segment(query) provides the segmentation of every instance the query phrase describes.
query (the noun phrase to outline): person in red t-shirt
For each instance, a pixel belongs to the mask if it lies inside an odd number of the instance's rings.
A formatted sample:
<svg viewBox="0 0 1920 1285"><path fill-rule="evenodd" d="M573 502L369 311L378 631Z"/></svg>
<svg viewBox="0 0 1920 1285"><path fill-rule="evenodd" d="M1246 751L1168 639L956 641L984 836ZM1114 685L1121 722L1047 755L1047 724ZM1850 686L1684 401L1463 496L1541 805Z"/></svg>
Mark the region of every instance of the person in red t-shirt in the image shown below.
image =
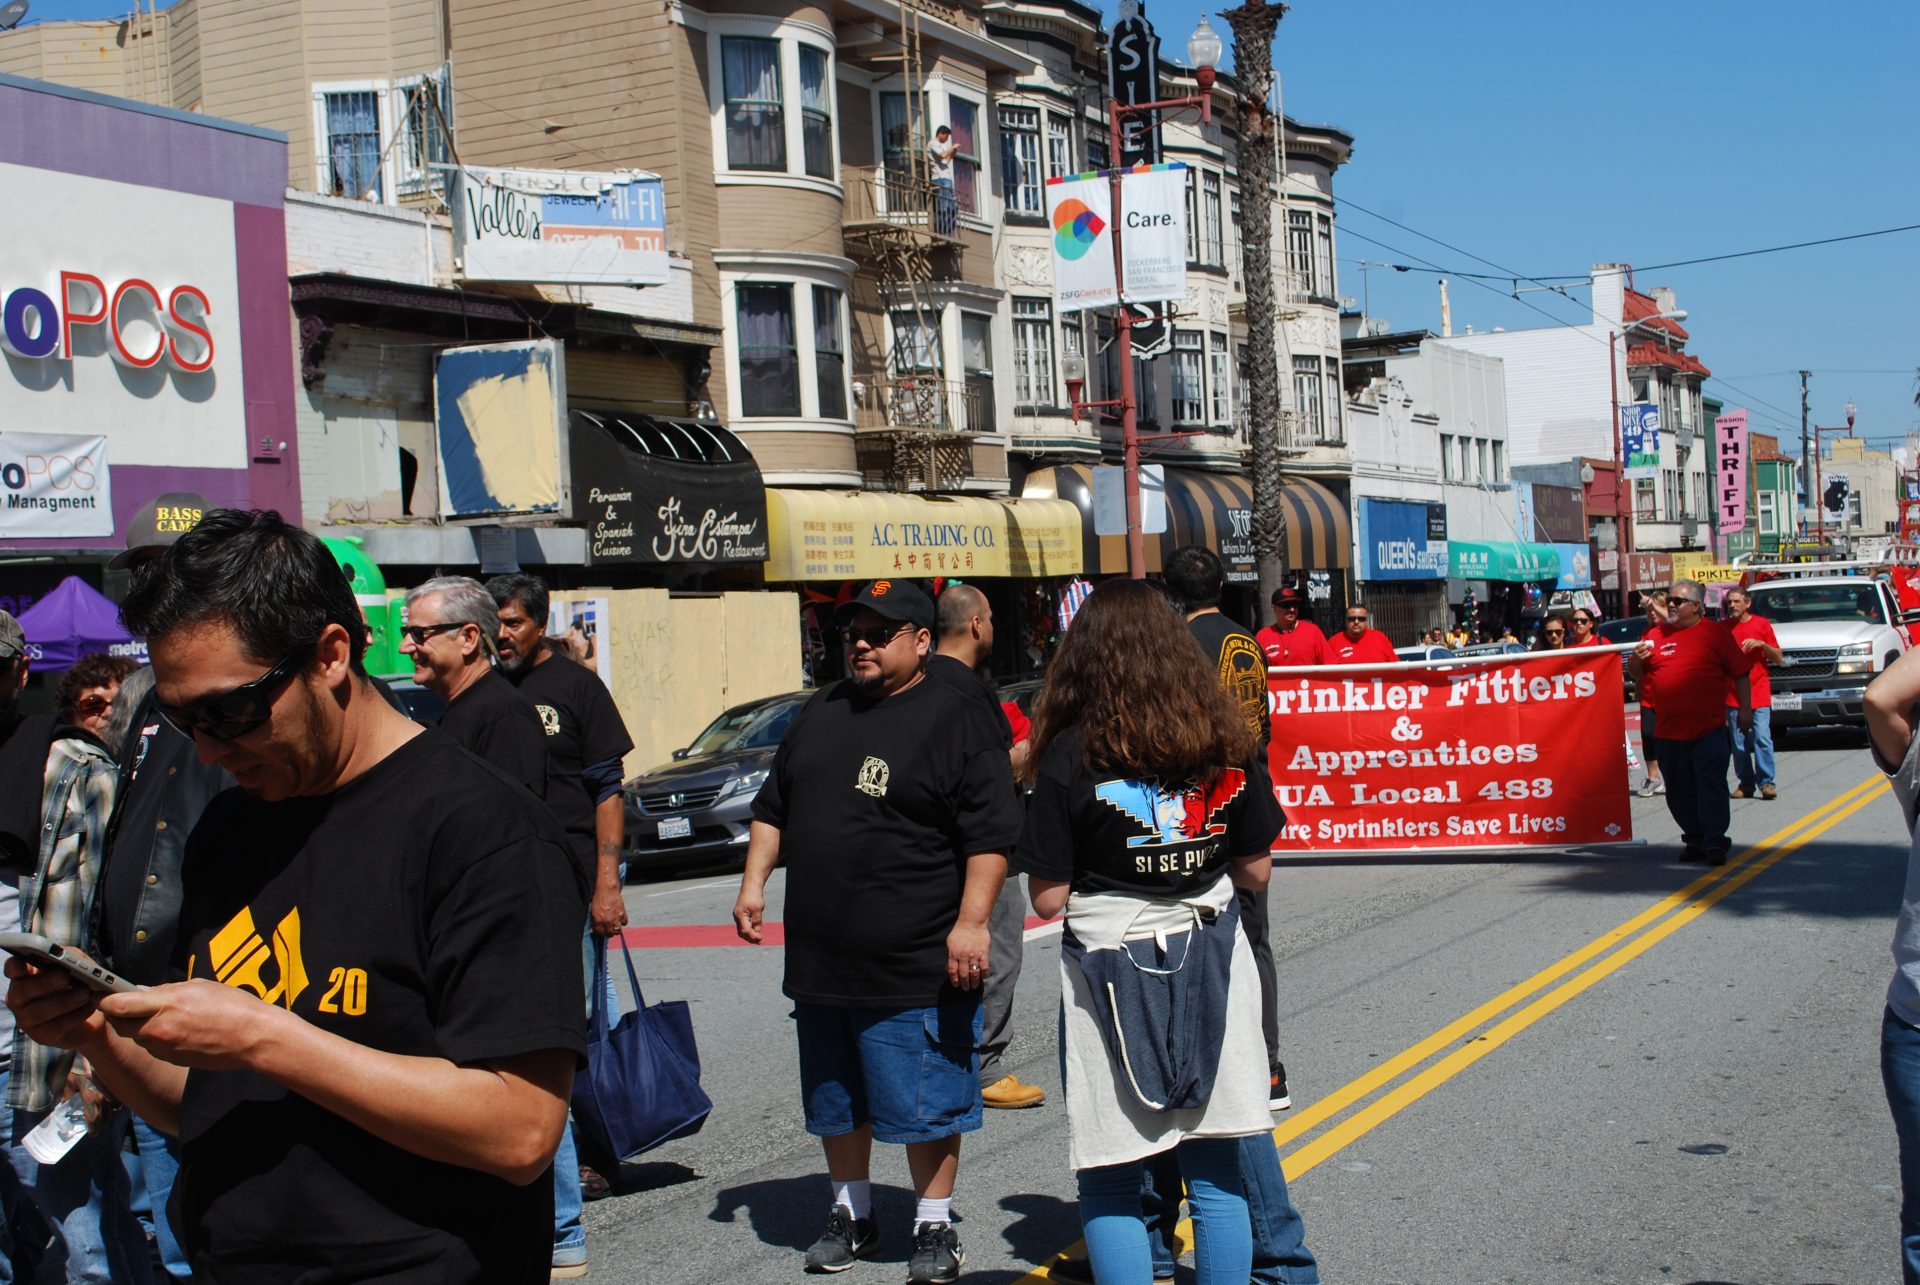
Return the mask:
<svg viewBox="0 0 1920 1285"><path fill-rule="evenodd" d="M1648 774L1636 792L1641 798L1666 793L1657 752L1656 712L1650 696L1644 684L1636 684L1641 726L1642 756ZM1669 621L1666 590L1653 590L1642 594L1642 606L1650 623L1641 640L1657 642L1663 638Z"/></svg>
<svg viewBox="0 0 1920 1285"><path fill-rule="evenodd" d="M1724 695L1730 682L1735 700L1733 726L1744 733L1753 727L1749 671L1753 663L1724 624L1704 617L1704 587L1694 580L1676 581L1667 594L1668 623L1656 640L1651 629L1631 654L1628 668L1637 685L1656 702L1660 713L1656 749L1665 782L1669 812L1681 830L1685 846L1681 860L1724 866L1730 846L1730 803L1725 781L1732 750Z"/></svg>
<svg viewBox="0 0 1920 1285"><path fill-rule="evenodd" d="M1271 601L1275 624L1259 630L1255 636L1270 666L1292 666L1323 665L1329 661L1326 636L1312 620L1304 618L1306 599L1298 588L1284 587L1274 591Z"/></svg>
<svg viewBox="0 0 1920 1285"><path fill-rule="evenodd" d="M1363 605L1348 606L1343 631L1328 641L1329 663L1336 665L1389 664L1400 661L1386 633L1370 628L1370 612Z"/></svg>
<svg viewBox="0 0 1920 1285"><path fill-rule="evenodd" d="M1569 620L1571 630L1566 645L1569 649L1602 645L1602 640L1597 631L1598 619L1593 612L1585 608L1576 608L1571 614Z"/></svg>
<svg viewBox="0 0 1920 1285"><path fill-rule="evenodd" d="M1742 589L1729 590L1725 599L1725 619L1736 642L1752 662L1749 678L1753 719L1751 729L1743 733L1733 726L1736 704L1730 691L1726 699L1728 724L1732 732L1734 770L1739 781L1731 797L1777 799L1774 749L1770 731L1771 689L1767 666L1780 664L1784 656L1770 622L1751 612L1751 597Z"/></svg>

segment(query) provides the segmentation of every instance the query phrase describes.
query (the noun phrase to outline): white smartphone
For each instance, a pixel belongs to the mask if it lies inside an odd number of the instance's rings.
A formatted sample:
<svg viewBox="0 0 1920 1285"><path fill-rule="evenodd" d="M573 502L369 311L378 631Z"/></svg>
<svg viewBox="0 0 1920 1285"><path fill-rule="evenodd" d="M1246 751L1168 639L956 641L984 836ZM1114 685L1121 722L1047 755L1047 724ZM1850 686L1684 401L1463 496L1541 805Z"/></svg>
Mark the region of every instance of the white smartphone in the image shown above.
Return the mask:
<svg viewBox="0 0 1920 1285"><path fill-rule="evenodd" d="M101 993L120 993L138 990L138 986L111 973L79 948L56 942L41 934L14 931L0 933L0 950L23 957L37 967L62 970L88 988Z"/></svg>

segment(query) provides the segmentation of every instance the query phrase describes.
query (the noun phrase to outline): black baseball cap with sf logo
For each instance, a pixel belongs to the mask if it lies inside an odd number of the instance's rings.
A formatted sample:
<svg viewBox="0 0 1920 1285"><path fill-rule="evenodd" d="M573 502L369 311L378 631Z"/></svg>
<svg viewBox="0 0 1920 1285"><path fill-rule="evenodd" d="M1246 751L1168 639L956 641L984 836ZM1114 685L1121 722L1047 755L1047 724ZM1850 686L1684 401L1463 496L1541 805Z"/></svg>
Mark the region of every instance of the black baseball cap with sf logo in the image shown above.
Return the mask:
<svg viewBox="0 0 1920 1285"><path fill-rule="evenodd" d="M135 512L127 525L126 548L109 562L109 568L121 569L137 564L157 555L185 533L199 523L211 506L197 493L171 492L159 496Z"/></svg>

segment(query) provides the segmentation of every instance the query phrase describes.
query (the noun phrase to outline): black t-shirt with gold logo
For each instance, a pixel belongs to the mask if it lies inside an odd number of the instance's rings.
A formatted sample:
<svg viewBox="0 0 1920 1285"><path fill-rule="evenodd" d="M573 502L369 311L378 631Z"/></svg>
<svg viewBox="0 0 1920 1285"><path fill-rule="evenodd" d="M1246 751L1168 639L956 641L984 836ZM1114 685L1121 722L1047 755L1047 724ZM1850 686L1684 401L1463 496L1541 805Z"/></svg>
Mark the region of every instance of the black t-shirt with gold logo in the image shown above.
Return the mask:
<svg viewBox="0 0 1920 1285"><path fill-rule="evenodd" d="M1187 624L1204 652L1215 663L1221 683L1240 706L1243 716L1261 744L1265 745L1270 737L1267 667L1264 651L1253 635L1220 612L1214 611L1195 616Z"/></svg>
<svg viewBox="0 0 1920 1285"><path fill-rule="evenodd" d="M819 692L792 720L752 808L756 819L782 828L781 854L788 873L785 891L785 994L799 1001L856 1007L903 1008L926 1006L958 997L946 983L946 939L957 918L969 855L1011 852L1022 821L1003 740L966 696L940 682L924 678L912 687L880 700L867 699L850 680Z"/></svg>
<svg viewBox="0 0 1920 1285"><path fill-rule="evenodd" d="M332 795L267 803L234 789L215 798L187 844L179 972L242 988L356 1044L402 1055L440 1057L466 1065L550 1048L585 1056L580 937L588 893L559 825L526 788L428 728ZM519 1186L465 1167L431 1161L381 1139L255 1072L193 1070L186 1080L176 1212L197 1278L210 1281L544 1280L552 1247L552 1182Z"/></svg>

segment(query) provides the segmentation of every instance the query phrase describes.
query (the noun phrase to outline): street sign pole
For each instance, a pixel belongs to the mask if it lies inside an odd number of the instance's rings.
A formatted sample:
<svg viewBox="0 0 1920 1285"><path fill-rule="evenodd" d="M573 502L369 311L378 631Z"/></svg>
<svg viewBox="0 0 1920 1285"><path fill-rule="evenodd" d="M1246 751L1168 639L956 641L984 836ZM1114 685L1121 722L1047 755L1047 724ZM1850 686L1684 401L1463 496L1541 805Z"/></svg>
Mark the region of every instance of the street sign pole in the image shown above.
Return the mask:
<svg viewBox="0 0 1920 1285"><path fill-rule="evenodd" d="M1122 245L1122 167L1117 165L1110 170L1112 243L1116 277L1121 297L1117 300L1114 341L1120 368L1120 387L1128 575L1136 580L1146 578L1139 471L1139 441L1133 355L1131 345L1132 311L1125 299L1125 266ZM1117 101L1109 100L1109 137L1114 157L1120 154L1122 111Z"/></svg>

